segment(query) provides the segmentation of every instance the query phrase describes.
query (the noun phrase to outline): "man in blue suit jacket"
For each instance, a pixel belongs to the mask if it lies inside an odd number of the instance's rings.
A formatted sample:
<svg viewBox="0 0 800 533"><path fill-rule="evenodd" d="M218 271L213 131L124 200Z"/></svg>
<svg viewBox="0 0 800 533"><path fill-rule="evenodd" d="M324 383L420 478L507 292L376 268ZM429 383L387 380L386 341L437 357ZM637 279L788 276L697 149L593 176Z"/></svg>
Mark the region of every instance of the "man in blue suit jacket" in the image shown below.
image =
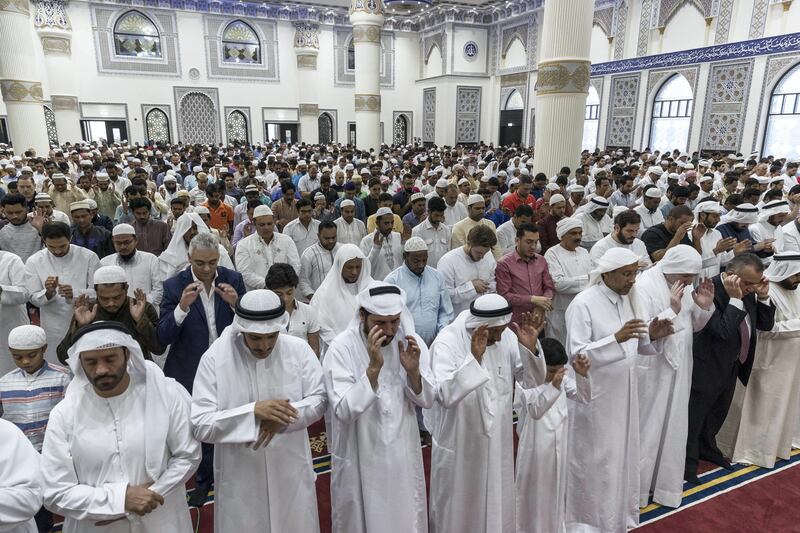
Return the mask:
<svg viewBox="0 0 800 533"><path fill-rule="evenodd" d="M232 307L240 296L246 292L242 276L238 272L219 266L219 249L217 237L209 233L200 233L193 238L189 246L189 267L164 282L158 329L158 338L161 343L170 347L164 368L165 375L173 378L180 383L191 393L194 379L201 357L212 343L233 320L234 314ZM197 484L189 505L202 506L213 483L213 446L203 443L203 457L197 472Z"/></svg>

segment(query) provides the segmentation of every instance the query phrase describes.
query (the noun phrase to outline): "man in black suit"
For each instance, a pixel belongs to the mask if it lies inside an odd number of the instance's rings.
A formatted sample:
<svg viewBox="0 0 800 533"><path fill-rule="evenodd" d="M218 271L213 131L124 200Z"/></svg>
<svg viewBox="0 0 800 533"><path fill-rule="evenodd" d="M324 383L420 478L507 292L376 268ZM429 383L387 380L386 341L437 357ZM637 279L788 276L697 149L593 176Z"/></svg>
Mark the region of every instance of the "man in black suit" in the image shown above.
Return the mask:
<svg viewBox="0 0 800 533"><path fill-rule="evenodd" d="M749 252L735 257L727 266L727 271L713 278L715 290L715 311L708 323L694 338L693 353L694 365L689 406L689 424L684 480L694 483L699 483L696 473L699 459L708 461L730 470L732 466L717 447L715 438L725 419L734 393L737 376L746 386L752 366L757 340L756 330L769 331L773 328L775 311L769 300L769 283L763 275L763 265L760 258Z"/></svg>

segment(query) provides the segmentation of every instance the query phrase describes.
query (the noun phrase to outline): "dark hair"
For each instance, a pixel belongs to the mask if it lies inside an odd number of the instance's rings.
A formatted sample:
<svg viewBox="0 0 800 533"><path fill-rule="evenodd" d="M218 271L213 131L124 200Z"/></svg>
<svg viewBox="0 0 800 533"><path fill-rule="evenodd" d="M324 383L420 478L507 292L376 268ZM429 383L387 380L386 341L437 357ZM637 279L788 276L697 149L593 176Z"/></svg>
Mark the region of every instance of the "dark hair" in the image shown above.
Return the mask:
<svg viewBox="0 0 800 533"><path fill-rule="evenodd" d="M262 205L261 201L256 199L257 200L249 200L247 203L247 209L254 209L259 206Z"/></svg>
<svg viewBox="0 0 800 533"><path fill-rule="evenodd" d="M539 341L545 358L546 365L565 365L569 361L564 347L560 341L554 338L547 337Z"/></svg>
<svg viewBox="0 0 800 533"><path fill-rule="evenodd" d="M55 239L63 237L69 239L71 238L71 233L70 228L66 223L60 222L51 222L43 225L41 233L42 240L45 241L48 239Z"/></svg>
<svg viewBox="0 0 800 533"><path fill-rule="evenodd" d="M543 181L541 180L547 181L547 175L542 172L539 172L534 176L533 181Z"/></svg>
<svg viewBox="0 0 800 533"><path fill-rule="evenodd" d="M376 178L372 177L374 178L370 178L367 183L368 188L371 188L376 185L380 185L381 184L380 179Z"/></svg>
<svg viewBox="0 0 800 533"><path fill-rule="evenodd" d="M332 229L337 229L336 225L333 221L327 220L324 221L321 221L318 228L318 234L321 234L323 230L334 228Z"/></svg>
<svg viewBox="0 0 800 533"><path fill-rule="evenodd" d="M381 193L378 198L378 202L393 201L393 198L391 194L387 193Z"/></svg>
<svg viewBox="0 0 800 533"><path fill-rule="evenodd" d="M123 191L124 195L129 196L133 194L140 194L140 189L138 186L132 185L127 186Z"/></svg>
<svg viewBox="0 0 800 533"><path fill-rule="evenodd" d="M0 204L4 207L10 205L21 205L27 208L27 202L23 195L19 194L8 194L0 200Z"/></svg>
<svg viewBox="0 0 800 533"><path fill-rule="evenodd" d="M760 196L762 192L758 189L749 187L749 188L744 189L742 193L742 198L746 198L749 196Z"/></svg>
<svg viewBox="0 0 800 533"><path fill-rule="evenodd" d="M526 232L535 233L539 233L538 229L535 225L528 223L524 223L517 228L516 235L517 238L523 238Z"/></svg>
<svg viewBox="0 0 800 533"><path fill-rule="evenodd" d="M783 198L783 188L779 189L771 189L765 192L763 199L765 203L775 200L779 200Z"/></svg>
<svg viewBox="0 0 800 533"><path fill-rule="evenodd" d="M130 201L129 206L132 212L137 209L142 208L147 208L148 212L151 210L151 201L147 198L135 198Z"/></svg>
<svg viewBox="0 0 800 533"><path fill-rule="evenodd" d="M693 216L693 212L688 206L684 205L680 205L672 208L669 212L667 218L676 219L685 216Z"/></svg>
<svg viewBox="0 0 800 533"><path fill-rule="evenodd" d="M515 209L514 216L519 217L525 216L526 217L533 217L534 213L532 207L528 204L521 204Z"/></svg>
<svg viewBox="0 0 800 533"><path fill-rule="evenodd" d="M434 196L429 199L427 205L429 212L444 212L446 209L446 204L444 200L438 196Z"/></svg>
<svg viewBox="0 0 800 533"><path fill-rule="evenodd" d="M683 197L688 198L690 193L688 187L682 186L675 186L672 193L674 198L675 197Z"/></svg>
<svg viewBox="0 0 800 533"><path fill-rule="evenodd" d="M494 230L489 227L482 224L479 224L472 228L467 235L467 241L470 246L479 246L489 248L494 247L497 243L497 238Z"/></svg>
<svg viewBox="0 0 800 533"><path fill-rule="evenodd" d="M744 203L744 198L742 194L736 193L732 193L725 199L725 203L728 203L734 206L738 206L740 204Z"/></svg>
<svg viewBox="0 0 800 533"><path fill-rule="evenodd" d="M294 185L291 180L282 180L280 186L283 194L285 195L290 190L294 191L296 190Z"/></svg>
<svg viewBox="0 0 800 533"><path fill-rule="evenodd" d="M220 187L215 183L210 183L212 184L208 184L205 191L207 196L214 194L220 193L221 191Z"/></svg>
<svg viewBox="0 0 800 533"><path fill-rule="evenodd" d="M726 272L734 273L741 272L742 269L748 266L752 266L757 273L763 272L764 268L762 260L756 255L752 253L742 253L729 261L726 268Z"/></svg>
<svg viewBox="0 0 800 533"><path fill-rule="evenodd" d="M628 225L641 224L641 216L636 211L629 209L621 212L614 218L614 224L619 226L621 229Z"/></svg>
<svg viewBox="0 0 800 533"><path fill-rule="evenodd" d="M299 280L298 276L294 269L290 264L284 263L274 263L269 269L265 279L265 288L272 290L287 287L297 287Z"/></svg>
<svg viewBox="0 0 800 533"><path fill-rule="evenodd" d="M299 210L305 207L313 207L311 201L306 198L301 198L303 199L298 200L296 204L296 207L299 213Z"/></svg>

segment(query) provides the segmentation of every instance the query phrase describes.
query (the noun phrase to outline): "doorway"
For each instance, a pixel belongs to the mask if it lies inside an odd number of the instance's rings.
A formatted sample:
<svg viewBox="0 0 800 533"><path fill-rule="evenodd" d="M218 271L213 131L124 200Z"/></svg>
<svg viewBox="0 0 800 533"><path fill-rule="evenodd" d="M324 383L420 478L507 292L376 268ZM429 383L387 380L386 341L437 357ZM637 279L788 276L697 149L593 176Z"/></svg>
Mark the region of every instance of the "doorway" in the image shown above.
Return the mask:
<svg viewBox="0 0 800 533"><path fill-rule="evenodd" d="M504 101L500 113L500 120L499 143L502 147L514 144L520 145L522 141L524 116L524 102L522 96L517 89L512 90Z"/></svg>
<svg viewBox="0 0 800 533"><path fill-rule="evenodd" d="M99 142L118 143L128 139L127 122L123 120L82 120L81 123L83 138L93 142Z"/></svg>
<svg viewBox="0 0 800 533"><path fill-rule="evenodd" d="M354 147L357 146L356 141L356 122L348 122L348 144Z"/></svg>
<svg viewBox="0 0 800 533"><path fill-rule="evenodd" d="M275 123L265 122L265 140L269 142L277 140L278 142L291 144L299 141L299 123Z"/></svg>

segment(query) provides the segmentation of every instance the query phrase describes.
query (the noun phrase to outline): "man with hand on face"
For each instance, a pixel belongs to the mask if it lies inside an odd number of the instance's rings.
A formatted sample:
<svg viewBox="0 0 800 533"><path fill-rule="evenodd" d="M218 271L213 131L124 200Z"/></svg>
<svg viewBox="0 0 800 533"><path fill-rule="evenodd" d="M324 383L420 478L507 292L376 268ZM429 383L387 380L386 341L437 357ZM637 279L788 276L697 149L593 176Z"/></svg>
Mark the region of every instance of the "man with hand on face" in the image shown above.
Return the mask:
<svg viewBox="0 0 800 533"><path fill-rule="evenodd" d="M79 328L97 321L114 321L124 325L139 344L145 359L151 359L151 353L161 354L165 348L158 340L158 314L153 304L147 302L145 293L141 290L136 290L133 297L128 296L128 280L124 270L117 266L101 266L94 274L94 287L97 299L94 303L85 295L78 297L74 304L74 315L67 332L57 349L59 361L63 364L67 364L68 350L72 344L75 333Z"/></svg>
<svg viewBox="0 0 800 533"><path fill-rule="evenodd" d="M68 394L51 412L43 447L41 464L45 506L50 510L65 517L64 530L77 533L126 533L132 531L147 533L189 533L193 531L184 485L196 470L200 457L200 446L192 434L189 418L190 398L185 389L164 375L155 363L145 360L138 344L122 325L114 322L96 322L76 332L75 342L69 351L69 362L74 378Z"/></svg>
<svg viewBox="0 0 800 533"><path fill-rule="evenodd" d="M694 224L694 215L691 209L683 204L671 209L663 223L655 225L644 232L641 239L645 245L648 253L653 262L659 261L669 249L680 244L692 246L700 253L702 251L700 239L706 229L701 226Z"/></svg>
<svg viewBox="0 0 800 533"><path fill-rule="evenodd" d="M236 302L233 322L202 357L194 382L191 424L198 439L215 445L215 494L214 527L217 532L249 531L257 524L260 531L271 533L311 533L319 531L315 483L307 427L323 416L327 402L320 363L307 343L286 333L289 317L280 298L273 291L258 289L247 293Z"/></svg>
<svg viewBox="0 0 800 533"><path fill-rule="evenodd" d="M700 239L701 253L703 260L703 269L701 276L705 278L712 278L718 275L723 267L736 255L747 252L751 246L750 241L737 242L735 237L723 237L716 227L719 223L723 209L715 200L706 200L699 203L694 209L697 225L703 228L703 233ZM692 242L697 238L694 231L692 233Z"/></svg>
<svg viewBox="0 0 800 533"><path fill-rule="evenodd" d="M434 401L435 387L431 373L427 347L421 337L414 333L414 324L406 307L404 291L393 285L374 281L358 294L359 309L346 330L334 339L323 360L324 377L329 401L326 419L330 425L329 440L332 459L331 500L333 530L351 533L426 533L428 521L424 472L415 407L430 408Z"/></svg>
<svg viewBox="0 0 800 533"><path fill-rule="evenodd" d="M538 352L538 336L544 326L543 320L536 320L530 312L523 315L520 324L511 326L512 307L501 295L487 294L478 298L438 335L431 348L431 366L437 385L436 404L424 412L426 425L432 433L430 511L431 530L438 532L473 532L512 533L516 531L513 437L513 401L515 382L523 385L519 393L526 405L535 406L543 412L557 400L560 391L545 381L545 362Z"/></svg>
<svg viewBox="0 0 800 533"><path fill-rule="evenodd" d="M738 378L746 387L752 367L757 343L757 331L771 331L775 320L775 308L770 302L769 282L764 276L764 268L761 260L754 254L744 253L737 256L730 261L725 272L713 278L714 288L714 313L704 329L696 334L693 347L694 363L689 410L689 423L684 480L694 483L699 483L696 472L699 460L703 459L727 469L732 469L729 461L725 458L717 445L716 437L728 413Z"/></svg>
<svg viewBox="0 0 800 533"><path fill-rule="evenodd" d="M365 236L360 243L360 248L371 264L371 275L376 280L383 280L388 273L402 264L402 253L401 234L393 231L394 215L388 207L381 207L376 214L376 227L375 231Z"/></svg>
<svg viewBox="0 0 800 533"><path fill-rule="evenodd" d="M68 330L73 314L73 305L75 300L84 294L94 298L93 281L94 272L99 268L99 261L96 254L87 249L70 244L70 229L65 223L55 222L43 225L42 234L45 248L31 256L25 264L26 276L26 287L31 296L31 303L40 308L40 325L46 331L48 347L45 356L49 363L57 363L57 346Z"/></svg>
<svg viewBox="0 0 800 533"><path fill-rule="evenodd" d="M641 219L638 213L632 210L625 210L617 215L614 220L614 227L612 233L603 238L594 245L590 251L590 255L593 265L603 256L608 249L616 247L625 248L630 250L640 257L640 268L643 269L649 268L652 264L645 245L636 235L640 233L640 227Z"/></svg>
<svg viewBox="0 0 800 533"><path fill-rule="evenodd" d="M588 287L575 297L566 312L567 352L574 355L585 353L592 365L592 390L599 392L588 405L576 404L570 413L569 434L573 443L568 452L569 469L567 482L566 521L568 531L624 531L636 527L639 521L639 433L632 429L638 426L638 399L635 369L640 354L655 355L651 342L673 333L671 320L657 318L647 322L650 318L637 315L634 306L636 297L648 297L636 293L634 287L640 260L632 251L622 248L612 248L606 252L590 275Z"/></svg>

